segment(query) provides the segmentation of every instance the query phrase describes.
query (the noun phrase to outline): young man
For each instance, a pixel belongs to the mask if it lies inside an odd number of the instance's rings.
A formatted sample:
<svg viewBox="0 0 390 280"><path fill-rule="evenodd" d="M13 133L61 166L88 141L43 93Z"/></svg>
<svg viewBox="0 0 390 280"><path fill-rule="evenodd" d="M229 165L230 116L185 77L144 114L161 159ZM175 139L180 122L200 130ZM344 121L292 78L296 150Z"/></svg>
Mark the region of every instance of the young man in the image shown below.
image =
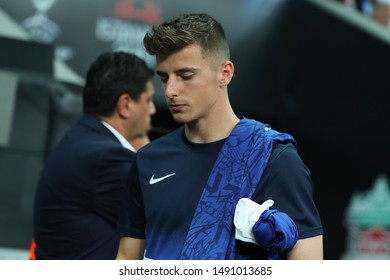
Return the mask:
<svg viewBox="0 0 390 280"><path fill-rule="evenodd" d="M125 197L119 223L119 231L122 236L117 259L252 259L271 258L268 253L277 238L267 245L262 235L254 231L264 222L263 214L252 231L256 238L253 242L238 241L234 226L235 208L241 198L249 198L258 206L271 198L274 202L274 209L286 214L288 228L292 230L285 235L286 240L299 234L299 240L286 249L277 252L281 258L294 259L323 259L322 230L320 218L312 198L312 184L309 172L296 152L294 139L287 134L279 133L256 121L237 117L230 104L228 96L228 86L233 76L234 69L223 29L219 23L207 14L184 14L153 28L144 38L144 44L148 52L157 57L157 72L160 77L168 106L175 120L183 124L181 128L154 141L139 152L130 172L128 187L128 193ZM278 230L279 224L275 223L268 227Z"/></svg>
<svg viewBox="0 0 390 280"><path fill-rule="evenodd" d="M153 78L153 71L147 67L144 61L134 55L123 52L102 53L91 65L88 71L83 92L83 106L84 114L71 130L67 132L48 158L42 173L36 193L34 207L34 236L36 243L34 253L37 259L115 259L119 242L119 236L116 229L122 194L126 184L128 173L133 161L136 150L130 143L146 135L151 127L151 116L156 111L152 98L154 93Z"/></svg>

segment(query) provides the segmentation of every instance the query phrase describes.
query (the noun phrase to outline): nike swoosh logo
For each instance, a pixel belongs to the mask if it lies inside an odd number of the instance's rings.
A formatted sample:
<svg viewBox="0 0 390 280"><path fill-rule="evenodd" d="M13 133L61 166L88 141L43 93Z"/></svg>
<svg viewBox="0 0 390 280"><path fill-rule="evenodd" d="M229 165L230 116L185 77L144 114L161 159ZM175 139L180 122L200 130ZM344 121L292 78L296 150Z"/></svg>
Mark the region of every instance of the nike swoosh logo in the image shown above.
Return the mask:
<svg viewBox="0 0 390 280"><path fill-rule="evenodd" d="M159 182L169 177L176 175L176 173L171 173L173 174L169 174L165 176L158 178L154 178L154 173L150 179L149 184L151 185Z"/></svg>

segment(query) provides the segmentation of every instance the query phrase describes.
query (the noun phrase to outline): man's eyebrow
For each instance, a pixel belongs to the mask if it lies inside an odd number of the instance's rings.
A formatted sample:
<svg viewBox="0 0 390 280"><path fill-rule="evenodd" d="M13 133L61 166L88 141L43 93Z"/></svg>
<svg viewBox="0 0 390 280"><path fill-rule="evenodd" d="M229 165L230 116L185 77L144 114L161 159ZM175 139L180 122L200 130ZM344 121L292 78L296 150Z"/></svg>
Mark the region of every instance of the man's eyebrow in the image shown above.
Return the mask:
<svg viewBox="0 0 390 280"><path fill-rule="evenodd" d="M191 72L196 72L197 70L197 68L191 67L184 67L186 68L182 68L175 71L175 73Z"/></svg>
<svg viewBox="0 0 390 280"><path fill-rule="evenodd" d="M195 72L199 69L198 68L190 67L184 67L186 68L181 68L174 71L175 74L179 74L187 72ZM156 74L160 76L167 75L167 73L166 72L157 70L156 73Z"/></svg>

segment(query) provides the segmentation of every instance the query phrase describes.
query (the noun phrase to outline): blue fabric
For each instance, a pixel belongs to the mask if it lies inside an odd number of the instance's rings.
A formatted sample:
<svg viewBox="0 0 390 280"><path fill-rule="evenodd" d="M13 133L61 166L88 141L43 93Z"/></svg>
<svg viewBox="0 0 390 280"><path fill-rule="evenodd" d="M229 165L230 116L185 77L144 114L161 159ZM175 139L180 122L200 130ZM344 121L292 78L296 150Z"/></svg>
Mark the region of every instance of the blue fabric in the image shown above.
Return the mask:
<svg viewBox="0 0 390 280"><path fill-rule="evenodd" d="M182 251L180 259L235 259L235 236L233 220L235 207L240 198L252 196L260 180L272 151L272 144L274 140L295 142L292 136L272 130L270 126L251 119L242 118L235 127L223 146L211 173L196 210Z"/></svg>
<svg viewBox="0 0 390 280"><path fill-rule="evenodd" d="M285 259L285 253L295 245L298 239L298 231L296 225L292 219L286 214L282 212L275 210L265 210L262 214L257 222L253 225L252 232L257 242L261 247L267 249L269 252L268 258L274 260L281 259Z"/></svg>

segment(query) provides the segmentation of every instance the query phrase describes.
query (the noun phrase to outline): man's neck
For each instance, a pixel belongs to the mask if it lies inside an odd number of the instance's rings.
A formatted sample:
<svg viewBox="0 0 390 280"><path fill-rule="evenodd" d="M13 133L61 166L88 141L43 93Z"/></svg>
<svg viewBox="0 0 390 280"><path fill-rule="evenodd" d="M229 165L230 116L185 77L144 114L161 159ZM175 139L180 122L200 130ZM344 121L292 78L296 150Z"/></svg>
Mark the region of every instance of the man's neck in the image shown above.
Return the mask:
<svg viewBox="0 0 390 280"><path fill-rule="evenodd" d="M197 143L209 143L224 139L228 137L235 126L239 121L239 119L232 111L216 118L209 119L199 119L193 122L187 123L185 125L185 134L187 138L190 142Z"/></svg>

